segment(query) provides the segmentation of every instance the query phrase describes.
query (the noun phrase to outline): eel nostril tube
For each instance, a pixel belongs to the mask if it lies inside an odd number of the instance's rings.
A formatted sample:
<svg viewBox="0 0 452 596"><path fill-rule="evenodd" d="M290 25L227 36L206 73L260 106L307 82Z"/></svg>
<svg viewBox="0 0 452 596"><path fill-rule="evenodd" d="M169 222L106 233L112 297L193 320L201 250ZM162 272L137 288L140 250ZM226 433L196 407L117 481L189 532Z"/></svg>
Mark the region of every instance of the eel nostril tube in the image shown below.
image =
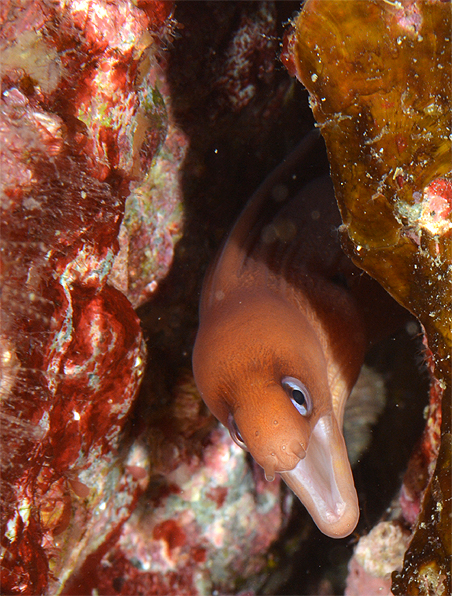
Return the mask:
<svg viewBox="0 0 452 596"><path fill-rule="evenodd" d="M288 453L292 453L298 457L300 459L304 459L306 456L306 452L300 442L296 440L292 440L289 444L288 446L289 448Z"/></svg>

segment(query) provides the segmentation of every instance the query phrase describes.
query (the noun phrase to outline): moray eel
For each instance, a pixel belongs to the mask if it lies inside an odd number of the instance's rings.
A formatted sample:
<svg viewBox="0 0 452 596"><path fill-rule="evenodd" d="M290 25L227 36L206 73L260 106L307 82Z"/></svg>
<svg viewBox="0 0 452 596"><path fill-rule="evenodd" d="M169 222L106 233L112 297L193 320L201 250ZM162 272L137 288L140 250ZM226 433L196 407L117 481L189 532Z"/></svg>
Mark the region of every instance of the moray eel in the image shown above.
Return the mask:
<svg viewBox="0 0 452 596"><path fill-rule="evenodd" d="M342 430L344 406L361 368L366 347L366 339L360 311L348 284L357 271L341 250L337 233L341 222L329 176L322 176L305 183L299 174L322 142L317 131L312 131L262 185L249 202L224 243L205 278L200 305L200 322L193 355L193 367L196 384L208 408L229 430L236 443L249 451L270 482L278 472L304 505L321 531L330 537L345 537L353 531L359 518L359 506ZM293 189L297 177L302 187Z"/></svg>

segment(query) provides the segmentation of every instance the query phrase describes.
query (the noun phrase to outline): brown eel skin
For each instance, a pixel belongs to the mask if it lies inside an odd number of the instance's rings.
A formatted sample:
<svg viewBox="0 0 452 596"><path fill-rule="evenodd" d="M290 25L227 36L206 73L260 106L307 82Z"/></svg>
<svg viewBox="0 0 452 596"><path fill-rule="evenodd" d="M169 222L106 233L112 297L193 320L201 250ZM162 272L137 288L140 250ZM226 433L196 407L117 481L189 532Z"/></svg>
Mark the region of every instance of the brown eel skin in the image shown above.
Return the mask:
<svg viewBox="0 0 452 596"><path fill-rule="evenodd" d="M359 374L368 344L365 320L373 318L372 306L360 307L357 300L366 284L365 275L352 264L342 251L339 240L340 217L329 175L311 178L316 169L314 160L323 142L315 129L305 137L292 153L265 181L248 203L210 267L205 279L200 304L200 323L193 354L193 369L197 387L210 410L229 430L236 443L249 451L271 482L278 472L304 505L321 531L330 537L345 537L353 531L359 519L359 506L342 430L344 407Z"/></svg>

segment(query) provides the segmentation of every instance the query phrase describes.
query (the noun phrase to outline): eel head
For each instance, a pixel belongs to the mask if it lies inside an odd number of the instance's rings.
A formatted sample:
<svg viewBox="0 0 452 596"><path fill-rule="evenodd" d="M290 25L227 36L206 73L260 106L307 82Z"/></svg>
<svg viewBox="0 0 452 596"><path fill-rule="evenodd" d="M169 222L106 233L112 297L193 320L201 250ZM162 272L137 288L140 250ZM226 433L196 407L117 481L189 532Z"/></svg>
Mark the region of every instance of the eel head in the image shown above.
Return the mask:
<svg viewBox="0 0 452 596"><path fill-rule="evenodd" d="M251 455L264 470L267 480L273 480L276 473L280 473L283 479L304 505L320 530L329 537L340 538L349 535L355 528L359 518L359 505L344 439L333 410L316 413L310 393L304 385L294 377L284 377L281 382L258 388L258 397L260 406L256 408L255 389L258 383L253 383L252 397L243 402L251 406L242 405L228 415L228 426L232 437L239 446L250 451Z"/></svg>

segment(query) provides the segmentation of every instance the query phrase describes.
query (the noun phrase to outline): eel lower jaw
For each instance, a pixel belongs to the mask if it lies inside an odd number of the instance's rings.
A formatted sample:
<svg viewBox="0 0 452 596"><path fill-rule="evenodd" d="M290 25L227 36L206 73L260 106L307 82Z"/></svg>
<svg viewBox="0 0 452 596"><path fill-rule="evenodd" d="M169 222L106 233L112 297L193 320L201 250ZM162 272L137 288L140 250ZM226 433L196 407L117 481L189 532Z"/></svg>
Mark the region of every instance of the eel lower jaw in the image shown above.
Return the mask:
<svg viewBox="0 0 452 596"><path fill-rule="evenodd" d="M301 459L292 470L280 472L283 479L302 502L321 531L330 537L341 538L349 535L355 528L359 518L359 505L344 439L334 416L328 415L319 419L311 434L305 458Z"/></svg>

